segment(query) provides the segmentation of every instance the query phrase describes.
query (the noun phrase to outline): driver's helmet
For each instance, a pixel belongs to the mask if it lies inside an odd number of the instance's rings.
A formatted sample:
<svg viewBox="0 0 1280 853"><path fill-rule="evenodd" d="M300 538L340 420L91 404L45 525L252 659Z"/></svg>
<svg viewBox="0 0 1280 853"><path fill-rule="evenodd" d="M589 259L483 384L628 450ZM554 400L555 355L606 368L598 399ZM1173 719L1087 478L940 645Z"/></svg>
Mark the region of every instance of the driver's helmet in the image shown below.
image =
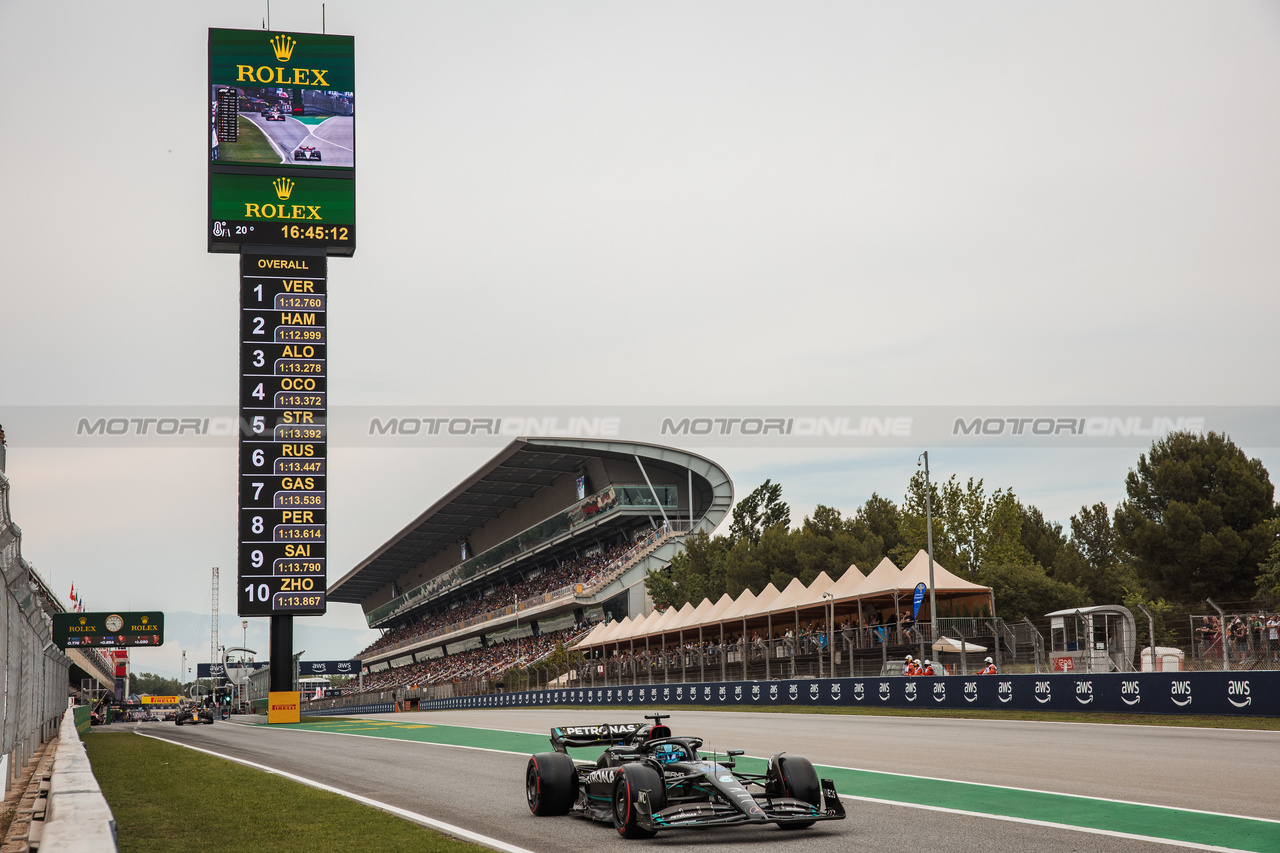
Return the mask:
<svg viewBox="0 0 1280 853"><path fill-rule="evenodd" d="M653 751L653 755L656 760L663 765L670 764L675 762L687 760L687 753L682 745L675 743L658 744Z"/></svg>

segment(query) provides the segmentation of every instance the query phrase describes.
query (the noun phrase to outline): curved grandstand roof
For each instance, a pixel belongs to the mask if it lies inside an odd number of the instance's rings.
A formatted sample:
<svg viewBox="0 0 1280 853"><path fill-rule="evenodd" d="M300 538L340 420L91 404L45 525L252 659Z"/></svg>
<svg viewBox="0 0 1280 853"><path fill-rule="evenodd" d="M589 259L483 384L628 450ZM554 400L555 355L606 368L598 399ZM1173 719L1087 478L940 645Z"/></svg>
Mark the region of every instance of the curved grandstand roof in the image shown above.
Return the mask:
<svg viewBox="0 0 1280 853"><path fill-rule="evenodd" d="M375 551L328 588L329 601L364 604L366 611L371 597L428 560L449 549L458 547L459 542L543 491L566 475L583 471L592 460L616 460L633 463L637 458L647 472L661 471L683 484L690 475L697 499L694 503L695 522L705 519L714 527L727 514L732 500L732 483L726 471L706 458L679 449L652 444L606 439L546 438L518 438L505 447L486 464L446 494ZM679 518L687 518L688 507L680 507Z"/></svg>

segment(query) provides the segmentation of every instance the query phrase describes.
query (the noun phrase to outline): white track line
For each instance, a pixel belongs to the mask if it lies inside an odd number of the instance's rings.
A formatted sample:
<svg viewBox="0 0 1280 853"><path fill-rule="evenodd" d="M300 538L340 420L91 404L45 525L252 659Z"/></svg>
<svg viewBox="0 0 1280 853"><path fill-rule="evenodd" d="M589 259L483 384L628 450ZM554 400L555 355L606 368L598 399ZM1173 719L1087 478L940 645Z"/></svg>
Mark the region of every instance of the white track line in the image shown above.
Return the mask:
<svg viewBox="0 0 1280 853"><path fill-rule="evenodd" d="M308 136L331 146L353 154L353 150L316 134L314 131L322 129L327 122L333 118L338 118L338 116L331 116L326 118L321 122L314 126L314 130L309 129Z"/></svg>
<svg viewBox="0 0 1280 853"><path fill-rule="evenodd" d="M336 794L414 822L469 841L507 853L535 853L527 848L519 847L439 820L313 780L243 759L223 754L207 749L153 735L139 732L140 736L179 746L227 760L261 771L295 781L308 786Z"/></svg>
<svg viewBox="0 0 1280 853"><path fill-rule="evenodd" d="M1157 843L1199 850L1216 851L1220 853L1250 853L1237 848L1229 848L1206 845L1172 839L1119 832L1031 819L1006 816L941 807L841 794L840 799L853 800L895 806L899 806L937 812L998 820L1020 824L1067 830L1118 838Z"/></svg>

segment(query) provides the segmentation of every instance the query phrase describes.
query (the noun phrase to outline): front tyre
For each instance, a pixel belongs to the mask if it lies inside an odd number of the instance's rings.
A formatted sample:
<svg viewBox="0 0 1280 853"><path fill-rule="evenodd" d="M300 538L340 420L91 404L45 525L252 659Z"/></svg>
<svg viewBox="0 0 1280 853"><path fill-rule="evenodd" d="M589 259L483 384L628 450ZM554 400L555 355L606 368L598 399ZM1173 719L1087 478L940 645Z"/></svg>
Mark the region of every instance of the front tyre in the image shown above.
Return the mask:
<svg viewBox="0 0 1280 853"><path fill-rule="evenodd" d="M620 768L616 773L613 800L613 815L615 828L623 838L652 838L656 833L640 826L637 821L638 816L636 808L640 789L650 791L649 801L651 813L655 813L665 807L665 786L661 775L651 768L642 764L627 764Z"/></svg>
<svg viewBox="0 0 1280 853"><path fill-rule="evenodd" d="M816 807L821 807L821 788L816 772L808 759L800 756L784 756L778 756L775 766L781 794L810 804ZM814 821L779 824L781 829L802 829L812 826Z"/></svg>
<svg viewBox="0 0 1280 853"><path fill-rule="evenodd" d="M551 752L530 756L526 772L526 795L528 806L533 814L539 816L554 816L568 814L577 798L577 771L571 758L563 753Z"/></svg>

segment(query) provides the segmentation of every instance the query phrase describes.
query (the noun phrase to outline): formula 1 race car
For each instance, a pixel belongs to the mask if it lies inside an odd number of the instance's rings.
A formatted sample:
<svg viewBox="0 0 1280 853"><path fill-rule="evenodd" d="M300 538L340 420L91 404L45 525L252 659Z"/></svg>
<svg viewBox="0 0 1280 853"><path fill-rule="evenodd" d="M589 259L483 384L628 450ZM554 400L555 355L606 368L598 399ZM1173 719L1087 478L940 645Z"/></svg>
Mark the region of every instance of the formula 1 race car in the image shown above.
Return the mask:
<svg viewBox="0 0 1280 853"><path fill-rule="evenodd" d="M207 707L199 708L195 706L189 706L179 710L175 717L175 723L180 726L186 724L205 724L212 725L214 721L213 710Z"/></svg>
<svg viewBox="0 0 1280 853"><path fill-rule="evenodd" d="M308 160L321 161L322 157L321 152L313 146L308 146L304 145L298 147L293 154L294 161L303 160Z"/></svg>
<svg viewBox="0 0 1280 853"><path fill-rule="evenodd" d="M664 829L774 823L784 829L806 828L818 821L845 819L845 811L831 780L820 780L808 759L776 753L769 759L763 776L737 771L735 761L744 751L730 749L725 756L708 759L699 754L702 738L676 735L661 721L669 715L645 715L653 724L632 723L552 728L551 741L554 751L532 755L526 769L526 795L529 808L537 816L575 814L612 824L624 838L649 838ZM597 762L571 759L567 748L606 746Z"/></svg>
<svg viewBox="0 0 1280 853"><path fill-rule="evenodd" d="M283 114L277 111L271 111L266 113L264 117L266 121L284 121L285 117Z"/></svg>

